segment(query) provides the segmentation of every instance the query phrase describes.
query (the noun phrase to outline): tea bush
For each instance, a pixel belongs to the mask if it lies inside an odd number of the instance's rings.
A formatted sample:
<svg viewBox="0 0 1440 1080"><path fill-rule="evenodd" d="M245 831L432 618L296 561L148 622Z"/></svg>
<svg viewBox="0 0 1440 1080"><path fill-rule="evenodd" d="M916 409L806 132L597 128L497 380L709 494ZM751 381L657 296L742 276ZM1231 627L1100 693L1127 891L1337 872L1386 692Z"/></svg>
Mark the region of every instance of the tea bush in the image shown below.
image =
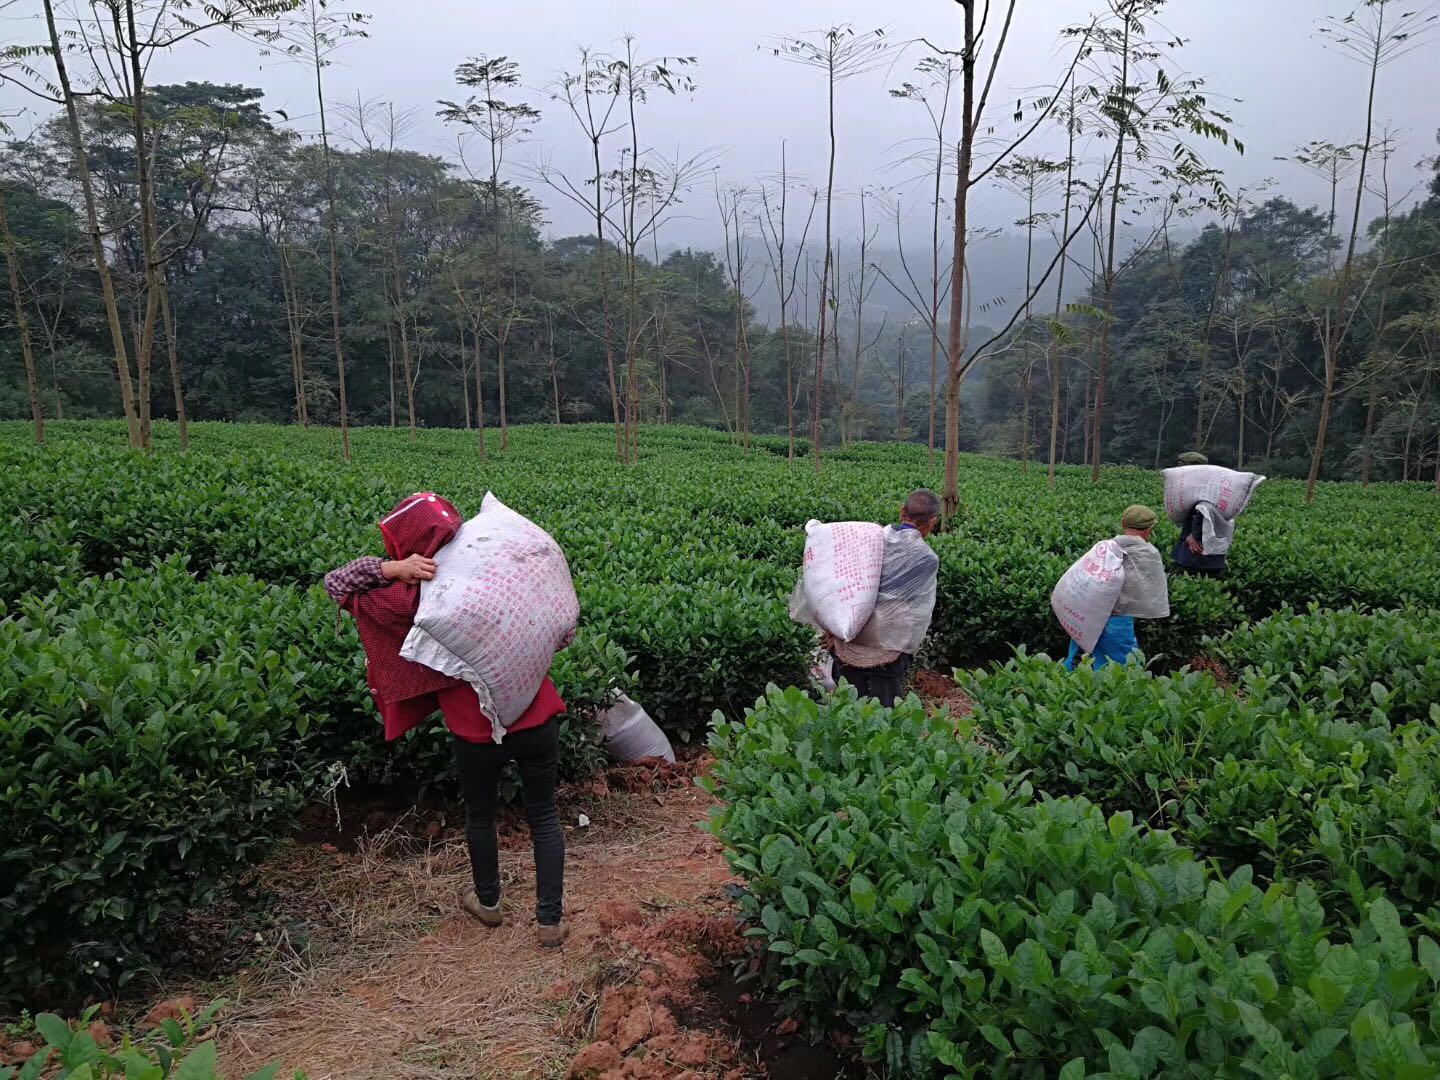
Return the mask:
<svg viewBox="0 0 1440 1080"><path fill-rule="evenodd" d="M42 1076L66 1080L222 1080L217 1071L217 1047L207 1037L207 1030L227 1003L221 998L194 1016L183 1010L179 1018L166 1018L154 1034L138 1042L126 1034L117 1048L102 1047L88 1028L100 1009L96 1005L85 1010L73 1027L54 1013L42 1013L35 1018L35 1030L44 1045L18 1069L0 1066L0 1080L37 1080ZM280 1063L273 1063L247 1076L244 1080L273 1080L280 1072ZM303 1072L295 1071L293 1080L303 1080Z"/></svg>
<svg viewBox="0 0 1440 1080"><path fill-rule="evenodd" d="M157 452L147 459L125 451L122 424L56 423L47 449L26 448L23 425L0 424L0 440L16 467L0 474L0 515L50 529L57 557L72 543L84 568L100 572L122 561L187 554L196 573L244 572L276 584L306 587L334 565L379 547L373 523L401 496L421 486L441 490L472 510L489 488L556 535L570 557L586 621L636 658L637 698L675 734L686 735L717 706L736 712L772 679L803 669L808 642L787 619L786 606L809 518L890 520L910 487L941 484L920 446L857 444L831 456L821 478L776 453L783 442L744 455L720 433L680 428L645 429L636 466L613 463L613 432L604 426L516 427L507 453L478 462L470 432L424 431L413 443L404 432L356 429L353 467L340 467L336 432L246 425L192 425L192 454L172 453L173 428L157 425ZM1173 619L1142 626L1142 642L1151 654L1186 660L1201 638L1290 604L1440 607L1439 501L1406 485L1323 484L1309 507L1299 482L1269 481L1242 519L1227 580L1174 580ZM1013 645L1056 649L1065 643L1048 606L1048 593L1065 566L1100 538L1112 534L1127 503L1160 504L1160 477L1143 469L1111 468L1095 486L1084 469L1061 467L1055 489L1011 463L966 455L962 463L962 508L952 531L933 541L941 557L941 588L929 655L941 662L1007 654ZM1154 542L1168 553L1176 530L1163 518ZM0 599L13 599L25 587L0 577ZM703 664L677 670L676 657L705 657Z"/></svg>
<svg viewBox="0 0 1440 1080"><path fill-rule="evenodd" d="M961 673L960 681L975 702L974 723L999 739L1039 788L1049 793L1085 795L1110 809L1131 811L1154 825L1174 827L1185 841L1232 868L1252 863L1269 876L1313 880L1329 904L1360 906L1377 890L1388 892L1407 906L1432 903L1440 882L1440 706L1430 706L1436 722L1392 724L1377 698L1355 719L1324 701L1297 700L1258 679L1241 695L1223 692L1208 674L1185 671L1173 676L1153 676L1137 663L1068 672L1047 657L1021 655L987 673Z"/></svg>
<svg viewBox="0 0 1440 1080"><path fill-rule="evenodd" d="M1427 718L1431 704L1440 700L1440 612L1415 609L1367 613L1356 609L1322 610L1317 608L1301 614L1287 609L1206 643L1207 651L1227 666L1241 683L1271 686L1295 700L1321 703L1346 715L1360 715L1379 707L1394 724Z"/></svg>
<svg viewBox="0 0 1440 1080"><path fill-rule="evenodd" d="M890 520L908 489L941 483L922 446L855 445L828 456L824 475L786 459L786 440L758 440L748 455L718 433L686 428L644 429L637 464L613 462L613 433L607 426L512 427L510 449L479 462L471 432L354 430L352 464L341 463L337 431L195 423L190 454L178 454L173 426L158 424L153 455L128 452L122 423L49 424L47 447L32 447L24 425L0 423L0 619L0 745L14 748L0 767L6 849L0 880L0 954L6 986L47 977L85 982L95 958L115 977L143 962L150 913L204 898L236 860L254 857L284 824L315 776L336 762L355 776L449 777L450 749L437 723L388 748L378 738L357 637L318 586L326 570L381 547L374 522L412 490L441 490L472 512L488 489L553 533L567 551L582 606L582 632L552 671L573 712L562 728L566 776L582 776L601 759L591 715L625 688L678 739L691 738L714 709L734 718L771 683L803 680L814 639L786 614L808 518ZM1423 654L1425 632L1406 632L1403 644L1365 646L1414 658L1415 676L1377 677L1375 663L1331 664L1336 691L1271 724L1282 701L1300 701L1252 640L1243 710L1204 721L1214 689L1182 691L1202 720L1160 702L1148 734L1099 708L1087 712L1105 738L1078 735L1073 764L1095 788L1077 792L1172 823L1231 865L1252 859L1263 873L1310 878L1357 914L1381 886L1412 908L1434 887L1434 746L1420 724L1433 678ZM1145 650L1183 661L1203 638L1294 603L1425 610L1440 607L1440 501L1405 485L1322 484L1310 507L1298 482L1268 482L1241 521L1228 579L1172 582L1173 618L1140 627ZM1011 647L1064 648L1047 596L1065 565L1113 531L1126 504L1160 504L1160 478L1144 469L1110 468L1096 485L1081 468L1060 468L1055 488L1011 463L964 456L961 510L949 532L932 540L941 559L939 601L926 655L933 664L1009 654ZM1015 730L1015 763L1066 787L1065 761ZM96 945L34 962L9 926ZM163 841L229 815L244 823L228 841L193 835L183 858ZM1088 710L1043 680L1003 692ZM121 900L97 890L91 876L123 868ZM134 739L154 747L122 774ZM1155 543L1166 551L1177 534L1163 519ZM107 685L108 713L97 716L95 685ZM991 775L991 758L964 764ZM1183 737L1160 727L1169 714Z"/></svg>
<svg viewBox="0 0 1440 1080"><path fill-rule="evenodd" d="M0 798L0 982L7 995L51 984L58 990L125 981L145 964L160 920L211 898L220 880L286 832L306 792L288 757L285 744L302 713L301 673L288 668L278 655L207 655L209 642L134 637L82 612L70 626L36 628L21 620L0 621Z"/></svg>
<svg viewBox="0 0 1440 1080"><path fill-rule="evenodd" d="M350 619L337 622L335 606L317 585L303 592L225 573L196 579L179 556L153 566L124 565L108 577L72 579L46 596L23 598L13 619L0 623L0 653L9 661L0 676L0 793L6 802L0 836L0 982L8 994L50 987L60 993L124 981L148 964L156 922L209 898L239 867L263 855L270 841L289 832L300 803L334 763L345 767L353 781L396 776L453 787L450 742L440 731L417 731L393 747L385 745L365 685L363 657ZM628 656L602 636L588 630L557 660L553 675L572 712L562 722L563 776L571 781L594 773L602 759L594 717L627 682Z"/></svg>
<svg viewBox="0 0 1440 1080"><path fill-rule="evenodd" d="M1205 1077L1263 1074L1298 1077L1428 1077L1440 1064L1440 948L1431 937L1409 935L1388 899L1374 898L1353 931L1328 927L1324 908L1309 886L1257 888L1247 867L1224 877L1168 835L1073 797L1035 800L1027 783L1004 780L1005 760L955 736L949 717L929 717L914 699L888 711L841 691L818 705L796 690L771 690L741 722L717 717L710 742L718 761L708 785L723 801L711 824L746 883L742 904L765 956L764 978L827 1022L842 1019L864 1031L866 1049L898 1076Z"/></svg>

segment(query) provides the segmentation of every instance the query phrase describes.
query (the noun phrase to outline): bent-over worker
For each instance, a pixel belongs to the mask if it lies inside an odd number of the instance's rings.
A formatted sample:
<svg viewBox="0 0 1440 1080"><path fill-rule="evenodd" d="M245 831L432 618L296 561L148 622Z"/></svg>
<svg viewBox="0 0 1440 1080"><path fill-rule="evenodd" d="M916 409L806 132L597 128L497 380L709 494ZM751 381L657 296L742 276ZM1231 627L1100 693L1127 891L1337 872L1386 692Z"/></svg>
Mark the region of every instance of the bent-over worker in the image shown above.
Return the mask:
<svg viewBox="0 0 1440 1080"><path fill-rule="evenodd" d="M1227 567L1227 555L1223 553L1206 554L1204 547L1204 531L1207 519L1211 522L1211 528L1233 533L1234 524L1209 503L1198 502L1190 511L1180 537L1172 552L1172 558L1179 572L1187 575L1219 578L1225 575ZM1207 465L1209 459L1203 454L1191 451L1180 455L1177 463L1182 466Z"/></svg>
<svg viewBox="0 0 1440 1080"><path fill-rule="evenodd" d="M1140 650L1134 624L1136 617L1153 618L1168 615L1168 583L1159 551L1149 541L1158 518L1155 511L1143 505L1132 505L1125 510L1121 520L1122 532L1115 540L1124 557L1124 577L1115 606L1091 654L1092 667L1099 668L1111 663L1125 663L1128 657ZM1067 669L1074 670L1081 652L1080 645L1072 639L1065 663Z"/></svg>
<svg viewBox="0 0 1440 1080"><path fill-rule="evenodd" d="M564 839L555 799L559 758L559 721L566 705L547 676L533 702L506 731L502 744L493 741L491 720L480 709L477 694L469 684L402 657L400 651L420 605L420 583L435 578L435 554L457 534L463 521L453 505L438 495L423 493L404 498L379 524L388 560L366 555L328 573L323 584L332 600L354 617L367 657L367 681L382 719L387 740L397 739L439 710L450 732L466 817L466 834L474 887L461 897L464 909L488 928L503 925L496 820L500 776L508 761L516 761L522 783L524 810L532 836L537 882L537 940L542 947L559 947L569 932L562 919L564 882Z"/></svg>
<svg viewBox="0 0 1440 1080"><path fill-rule="evenodd" d="M900 524L886 527L885 550L875 611L855 639L847 643L826 635L826 645L834 659L833 679L848 681L862 697L872 697L889 708L900 696L916 651L928 630L934 604L939 557L925 542L940 520L941 502L929 489L918 489L910 494L900 512Z"/></svg>

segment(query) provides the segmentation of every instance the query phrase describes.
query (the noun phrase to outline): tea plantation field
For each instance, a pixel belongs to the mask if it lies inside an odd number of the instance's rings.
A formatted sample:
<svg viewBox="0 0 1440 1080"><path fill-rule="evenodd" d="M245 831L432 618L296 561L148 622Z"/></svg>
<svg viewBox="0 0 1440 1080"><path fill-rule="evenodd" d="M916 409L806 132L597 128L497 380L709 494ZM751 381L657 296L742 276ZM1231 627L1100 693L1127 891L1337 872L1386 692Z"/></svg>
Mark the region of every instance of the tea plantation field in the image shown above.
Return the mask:
<svg viewBox="0 0 1440 1080"><path fill-rule="evenodd" d="M1130 1076L1436 1076L1439 860L1437 717L1440 692L1440 501L1424 485L1323 485L1310 507L1298 482L1268 481L1242 520L1227 580L1172 579L1172 618L1141 627L1141 646L1168 672L1202 652L1224 663L1235 685L1186 671L1157 676L1135 667L1067 676L1045 657L1065 646L1047 603L1054 580L1134 502L1162 503L1157 473L1108 468L1100 485L1067 468L1052 493L1041 471L976 456L962 461L962 514L934 544L941 557L939 601L926 659L933 666L1005 663L962 678L997 752L954 740L949 720L771 688L803 685L813 641L785 615L808 518L889 520L910 488L940 485L919 447L862 444L828 454L823 477L764 438L746 455L713 431L646 428L637 466L616 465L609 427L514 428L510 451L481 462L471 433L355 430L353 463L341 463L334 431L196 424L186 457L162 426L151 458L127 452L118 423L52 423L43 449L17 424L0 428L0 1004L103 992L145 970L156 934L291 829L297 809L343 767L351 778L445 777L450 750L432 730L385 747L369 707L358 640L318 584L332 566L380 549L374 522L405 493L433 488L472 512L488 489L556 535L568 554L582 605L582 632L553 673L568 702L566 773L576 778L598 766L593 714L622 687L679 739L702 738L713 715L720 833L752 888L747 901L776 986L806 1002L819 1023L853 1023L897 1075ZM1176 531L1163 519L1155 543L1168 552Z"/></svg>

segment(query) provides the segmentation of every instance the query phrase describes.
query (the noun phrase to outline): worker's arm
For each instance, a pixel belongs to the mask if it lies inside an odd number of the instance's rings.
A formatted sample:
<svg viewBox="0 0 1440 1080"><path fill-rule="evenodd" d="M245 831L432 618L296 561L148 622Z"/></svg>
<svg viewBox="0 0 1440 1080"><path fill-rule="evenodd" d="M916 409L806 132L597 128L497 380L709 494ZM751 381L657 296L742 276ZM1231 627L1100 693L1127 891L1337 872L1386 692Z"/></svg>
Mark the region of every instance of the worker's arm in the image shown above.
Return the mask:
<svg viewBox="0 0 1440 1080"><path fill-rule="evenodd" d="M1193 553L1198 555L1203 553L1203 533L1204 517L1198 508L1192 510L1189 520L1185 541L1187 548Z"/></svg>
<svg viewBox="0 0 1440 1080"><path fill-rule="evenodd" d="M406 559L387 561L374 556L361 557L327 574L324 581L327 593L335 603L343 605L351 596L387 585L396 580L411 584L433 579L436 567L434 561L419 555L412 555Z"/></svg>

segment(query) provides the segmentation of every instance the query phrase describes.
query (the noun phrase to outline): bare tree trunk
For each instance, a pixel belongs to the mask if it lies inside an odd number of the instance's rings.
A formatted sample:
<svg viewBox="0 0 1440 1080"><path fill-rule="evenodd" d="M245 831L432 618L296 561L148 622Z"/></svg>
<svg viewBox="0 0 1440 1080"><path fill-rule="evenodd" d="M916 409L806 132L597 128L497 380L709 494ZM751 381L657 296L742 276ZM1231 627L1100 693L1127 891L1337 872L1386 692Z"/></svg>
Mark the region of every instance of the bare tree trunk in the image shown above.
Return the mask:
<svg viewBox="0 0 1440 1080"><path fill-rule="evenodd" d="M476 418L478 434L480 460L485 462L487 455L485 420L485 409L483 391L483 352L482 337L477 325L474 335L475 347L474 377L475 383Z"/></svg>
<svg viewBox="0 0 1440 1080"><path fill-rule="evenodd" d="M1320 414L1306 489L1306 502L1312 501L1323 461L1341 351L1350 324L1345 311L1350 295L1363 198L1366 189L1367 169L1373 138L1374 105L1376 85L1383 47L1387 39L1384 30L1384 4L1378 7L1378 12L1367 97L1366 127L1358 171L1352 221L1346 257L1341 272L1336 303L1332 313L1327 315L1324 345L1325 382Z"/></svg>
<svg viewBox="0 0 1440 1080"><path fill-rule="evenodd" d="M1421 406L1428 393L1430 375L1428 369L1422 378L1408 422L1403 444L1404 472L1401 479L1409 479L1408 473L1414 434L1418 422ZM1421 479L1421 470L1423 459L1423 451L1415 454L1416 480Z"/></svg>
<svg viewBox="0 0 1440 1080"><path fill-rule="evenodd" d="M508 426L505 356L505 348L503 342L497 345L497 375L498 405L501 435L501 452L508 450L509 431Z"/></svg>
<svg viewBox="0 0 1440 1080"><path fill-rule="evenodd" d="M497 325L496 339L497 349L497 384L502 453L508 449L508 426L505 358L505 346L514 312L513 277L512 278L511 306L502 325ZM502 268L502 233L498 179L498 143L492 138L490 142L492 163L491 184L490 188L492 211L493 257L496 276L494 295L498 298L502 291L500 287Z"/></svg>
<svg viewBox="0 0 1440 1080"><path fill-rule="evenodd" d="M393 321L387 319L386 327L387 333L387 361L388 381L389 429L395 429L397 425L397 409L395 349L395 327Z"/></svg>
<svg viewBox="0 0 1440 1080"><path fill-rule="evenodd" d="M464 360L467 352L463 324L460 330L458 350L458 354L461 364L460 377L464 410L464 426L467 431L472 428L472 418L470 397L468 364Z"/></svg>
<svg viewBox="0 0 1440 1080"><path fill-rule="evenodd" d="M950 521L959 510L958 471L960 390L965 306L969 179L973 156L975 108L975 51L974 0L961 0L964 20L964 49L962 55L962 129L959 149L955 201L952 281L947 347L948 359L946 410L946 444L942 507L945 520Z"/></svg>
<svg viewBox="0 0 1440 1080"><path fill-rule="evenodd" d="M1243 369L1238 394L1238 426L1236 470L1243 469L1245 458L1246 410L1246 385L1243 378Z"/></svg>
<svg viewBox="0 0 1440 1080"><path fill-rule="evenodd" d="M1372 438L1378 405L1377 395L1372 392L1367 407L1362 443L1362 461L1361 476L1362 490L1370 485L1372 476L1373 454Z"/></svg>
<svg viewBox="0 0 1440 1080"><path fill-rule="evenodd" d="M940 276L939 265L940 243L940 207L945 156L943 121L937 139L938 143L934 182L932 222L932 295L930 337L930 373L928 415L927 470L933 471L936 442L937 396L938 392L938 363L940 347L938 324L940 305ZM949 90L947 85L946 98L948 104Z"/></svg>
<svg viewBox="0 0 1440 1080"><path fill-rule="evenodd" d="M57 29L52 0L42 0L51 42L51 53L55 63L64 101L72 145L72 154L84 197L88 233L110 331L115 363L120 385L122 408L126 419L130 446L141 446L139 422L120 313L106 255L93 184L83 140L78 111L64 60L64 52Z"/></svg>
<svg viewBox="0 0 1440 1080"><path fill-rule="evenodd" d="M160 308L163 327L167 341L169 371L172 384L179 437L180 451L184 454L189 449L188 418L185 404L184 389L178 352L178 334L169 295L168 282L160 275Z"/></svg>
<svg viewBox="0 0 1440 1080"><path fill-rule="evenodd" d="M312 0L311 23L311 46L318 103L328 209L327 229L329 246L330 293L333 343L336 361L339 413L343 457L347 462L351 459L348 409L341 321L341 300L338 243L338 224L333 169L330 152L322 75L324 62L320 52L320 38Z"/></svg>
<svg viewBox="0 0 1440 1080"><path fill-rule="evenodd" d="M792 360L788 325L785 321L785 314L782 310L782 322L781 331L786 383L786 414L788 445L787 460L793 461L795 454L794 394Z"/></svg>
<svg viewBox="0 0 1440 1080"><path fill-rule="evenodd" d="M399 312L399 334L401 358L401 371L406 390L407 419L412 442L417 438L417 424L414 388L417 378L413 367L407 323L406 309L402 300ZM397 281L397 294L400 287Z"/></svg>
<svg viewBox="0 0 1440 1080"><path fill-rule="evenodd" d="M555 351L553 316L547 312L546 320L547 328L548 356L551 377L554 425L561 426L561 402L558 378L558 362Z"/></svg>
<svg viewBox="0 0 1440 1080"><path fill-rule="evenodd" d="M1107 239L1107 251L1104 272L1104 317L1102 321L1093 410L1093 449L1091 461L1092 483L1099 481L1102 458L1104 409L1114 307L1115 263L1118 208L1121 197L1126 124L1117 124L1117 146L1114 159L1115 173L1112 190ZM1120 91L1122 98L1127 94L1130 51L1131 20L1127 11L1122 15L1123 27Z"/></svg>
<svg viewBox="0 0 1440 1080"><path fill-rule="evenodd" d="M296 419L304 428L308 428L308 406L306 394L298 292L292 256L288 244L280 244L282 288L291 347L296 407ZM393 428L393 394L392 390L392 424Z"/></svg>
<svg viewBox="0 0 1440 1080"><path fill-rule="evenodd" d="M1048 487L1053 490L1056 482L1057 445L1060 425L1060 402L1063 349L1052 333L1050 365L1051 399L1051 423L1048 468ZM1075 117L1075 85L1072 77L1069 94L1070 100L1066 121L1067 133L1067 152L1062 237L1069 237L1073 192ZM1068 254L1062 257L1058 269L1054 322L1059 325L1062 313L1065 273L1069 259ZM1068 441L1068 407L1066 423Z"/></svg>
<svg viewBox="0 0 1440 1080"><path fill-rule="evenodd" d="M1228 273L1234 229L1241 209L1237 203L1225 232L1221 262L1213 286L1201 340L1201 367L1198 386L1194 442L1197 449L1203 450L1208 440L1209 427L1205 423L1205 411L1207 402L1211 347L1211 337L1222 283Z"/></svg>
<svg viewBox="0 0 1440 1080"><path fill-rule="evenodd" d="M45 444L44 418L40 398L29 327L22 299L14 238L9 227L4 188L0 185L0 240L4 246L17 329L20 339L30 408L36 443Z"/></svg>
<svg viewBox="0 0 1440 1080"><path fill-rule="evenodd" d="M835 74L832 66L827 73L829 153L828 159L825 234L825 249L819 293L819 320L815 369L812 433L814 469L817 475L822 471L822 430L821 426L823 399L826 326L828 304L827 300L832 262L833 198L836 151L835 110Z"/></svg>
<svg viewBox="0 0 1440 1080"><path fill-rule="evenodd" d="M1031 418L1031 389L1033 373L1033 362L1026 364L1022 377L1022 440L1021 449L1022 469L1028 474L1030 461L1029 457Z"/></svg>
<svg viewBox="0 0 1440 1080"><path fill-rule="evenodd" d="M63 421L63 401L58 374L58 357L55 342L53 336L49 338L48 345L52 378L52 391L54 402L56 419Z"/></svg>
<svg viewBox="0 0 1440 1080"><path fill-rule="evenodd" d="M603 334L609 390L616 437L617 460L624 461L625 455L624 431L622 424L613 345L613 336L605 261L605 246L603 225L602 186L603 175L601 166L599 137L592 139L595 193L596 202L594 206L596 246L595 256L603 316Z"/></svg>
<svg viewBox="0 0 1440 1080"><path fill-rule="evenodd" d="M158 259L154 200L150 172L150 160L144 126L144 75L140 57L140 46L135 21L133 0L125 0L126 25L124 38L129 56L132 100L130 107L136 159L137 193L141 221L142 267L146 290L145 312L136 354L140 445L147 450L152 446L151 423L151 365L159 302Z"/></svg>

